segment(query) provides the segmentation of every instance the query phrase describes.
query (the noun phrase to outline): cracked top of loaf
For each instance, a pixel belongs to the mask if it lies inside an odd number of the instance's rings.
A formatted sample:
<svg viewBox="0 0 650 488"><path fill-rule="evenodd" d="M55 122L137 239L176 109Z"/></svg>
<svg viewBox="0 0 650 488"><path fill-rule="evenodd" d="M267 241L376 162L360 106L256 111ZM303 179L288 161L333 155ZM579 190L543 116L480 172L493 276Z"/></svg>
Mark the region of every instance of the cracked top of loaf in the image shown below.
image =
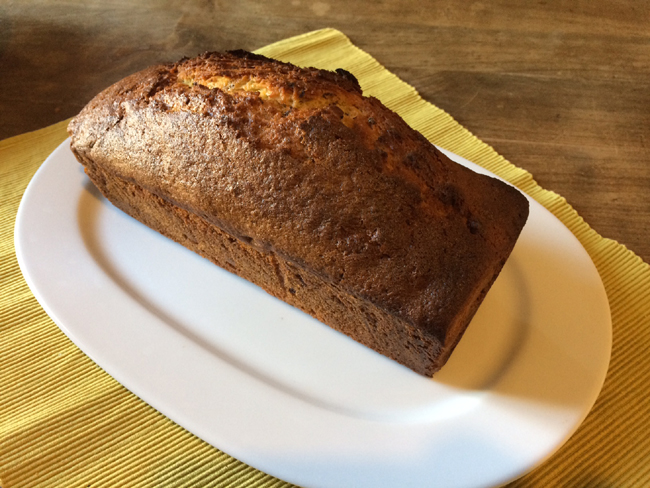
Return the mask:
<svg viewBox="0 0 650 488"><path fill-rule="evenodd" d="M89 159L110 173L132 182L197 215L256 248L277 255L412 324L445 343L445 337L473 314L475 304L492 282L511 251L528 215L528 204L523 194L496 179L479 175L449 160L421 135L375 98L364 96L356 79L346 71L329 72L312 68L301 68L237 50L229 53L209 53L175 63L152 67L122 80L97 96L70 124L73 150L82 161Z"/></svg>

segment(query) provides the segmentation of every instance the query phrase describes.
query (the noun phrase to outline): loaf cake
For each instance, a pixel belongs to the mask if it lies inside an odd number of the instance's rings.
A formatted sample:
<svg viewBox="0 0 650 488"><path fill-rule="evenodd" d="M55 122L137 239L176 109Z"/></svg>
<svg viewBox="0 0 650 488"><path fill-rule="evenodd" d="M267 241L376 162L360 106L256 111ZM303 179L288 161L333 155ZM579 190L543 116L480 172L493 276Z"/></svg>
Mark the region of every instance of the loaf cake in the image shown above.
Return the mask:
<svg viewBox="0 0 650 488"><path fill-rule="evenodd" d="M361 343L423 375L431 376L444 365L507 259L528 216L528 202L520 192L496 179L476 173L451 161L376 98L365 97L356 79L349 72L301 68L242 51L209 53L175 63L151 67L122 80L100 93L70 123L71 149L99 190L117 207L152 228Z"/></svg>

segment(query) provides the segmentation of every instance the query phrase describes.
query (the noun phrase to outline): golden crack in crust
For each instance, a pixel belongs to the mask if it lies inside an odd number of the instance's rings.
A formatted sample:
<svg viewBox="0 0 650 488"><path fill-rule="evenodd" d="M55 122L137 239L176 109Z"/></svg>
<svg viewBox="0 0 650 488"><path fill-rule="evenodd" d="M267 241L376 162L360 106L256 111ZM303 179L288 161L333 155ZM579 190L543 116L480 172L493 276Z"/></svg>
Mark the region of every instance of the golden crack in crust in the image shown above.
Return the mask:
<svg viewBox="0 0 650 488"><path fill-rule="evenodd" d="M270 120L265 121L268 126L282 125L280 118L291 116L293 120L321 114L325 111L332 113L348 128L355 131L366 147L380 149L383 171L397 174L418 188L421 194L430 194L437 185L428 183L419 173L428 170L428 178L432 176L431 168L423 166L417 169L412 168L422 157L438 164L437 155L422 156L417 149L424 140L422 136L408 128L401 118L384 108L375 98L363 97L357 81L352 75L342 70L336 73L326 72L312 68L301 69L244 52L235 52L224 55L219 53L207 53L195 59L180 62L171 71L178 84L197 89L217 90L243 102L248 98L265 103ZM449 200L448 195L438 196L433 193L434 199L421 198L421 206L433 215L442 216L446 210L444 203ZM187 99L172 92L170 98L163 96L170 110L183 110L182 101ZM264 144L268 131L255 135L258 142L268 148L277 147L278 141L276 136ZM399 147L405 147L405 141L415 147L411 153L400 154ZM445 177L445 165L437 164L437 170ZM410 165L402 164L405 159L411 161ZM472 216L465 210L468 220Z"/></svg>

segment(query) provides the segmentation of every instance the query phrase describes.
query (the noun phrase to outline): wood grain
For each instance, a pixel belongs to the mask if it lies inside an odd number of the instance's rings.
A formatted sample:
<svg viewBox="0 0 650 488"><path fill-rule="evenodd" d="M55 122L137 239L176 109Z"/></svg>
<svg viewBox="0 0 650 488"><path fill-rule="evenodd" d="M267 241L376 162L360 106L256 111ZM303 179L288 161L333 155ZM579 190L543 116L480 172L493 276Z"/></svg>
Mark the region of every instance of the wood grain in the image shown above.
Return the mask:
<svg viewBox="0 0 650 488"><path fill-rule="evenodd" d="M0 3L0 139L42 127L76 114L97 92L126 75L154 63L193 55L206 50L247 49L251 50L283 38L324 27L337 27L401 78L416 87L424 98L449 112L453 117L515 164L530 171L541 185L564 196L601 235L620 241L650 263L650 27L650 3L625 0L614 3L600 0L518 2L514 0L454 2L447 0L421 2L400 0L371 2L284 0L228 2L224 1L78 1L46 0Z"/></svg>

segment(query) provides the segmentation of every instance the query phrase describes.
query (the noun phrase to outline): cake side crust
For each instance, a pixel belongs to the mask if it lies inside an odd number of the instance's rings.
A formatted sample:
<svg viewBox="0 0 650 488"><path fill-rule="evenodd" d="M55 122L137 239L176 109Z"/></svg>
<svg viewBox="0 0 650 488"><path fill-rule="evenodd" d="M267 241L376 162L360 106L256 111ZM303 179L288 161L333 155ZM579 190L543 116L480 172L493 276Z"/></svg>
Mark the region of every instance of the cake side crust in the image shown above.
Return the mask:
<svg viewBox="0 0 650 488"><path fill-rule="evenodd" d="M213 263L259 286L268 293L299 309L331 327L379 353L392 359L422 375L431 376L442 366L440 359L441 343L434 337L425 335L421 330L366 301L350 295L335 285L271 252L262 252L201 218L167 201L136 185L106 172L89 162L86 166L86 173L106 198L117 207L137 220L209 260Z"/></svg>

